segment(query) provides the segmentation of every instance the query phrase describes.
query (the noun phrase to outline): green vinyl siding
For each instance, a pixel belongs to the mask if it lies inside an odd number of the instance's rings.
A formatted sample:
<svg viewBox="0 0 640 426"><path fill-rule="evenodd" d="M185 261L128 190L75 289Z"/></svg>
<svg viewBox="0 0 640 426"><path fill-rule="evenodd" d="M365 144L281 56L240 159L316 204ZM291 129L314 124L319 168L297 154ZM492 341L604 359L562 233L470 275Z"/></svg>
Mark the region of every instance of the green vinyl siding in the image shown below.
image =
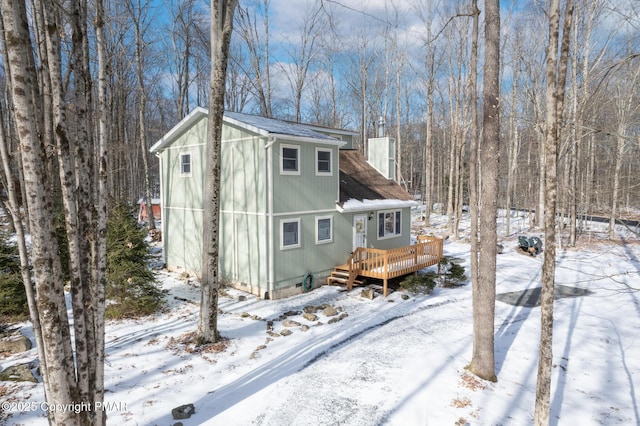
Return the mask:
<svg viewBox="0 0 640 426"><path fill-rule="evenodd" d="M253 213L263 213L265 209L265 175L264 170L266 165L265 160L265 143L264 138L257 138L249 137L249 138L223 143L221 167L221 211L229 211Z"/></svg>
<svg viewBox="0 0 640 426"><path fill-rule="evenodd" d="M207 125L207 120L205 116L175 138L169 147L161 152L162 183L163 215L162 221L163 227L164 256L167 266L171 269L182 269L196 273L200 273L202 257L203 203L205 145ZM184 154L190 155L190 175L182 174Z"/></svg>
<svg viewBox="0 0 640 426"><path fill-rule="evenodd" d="M220 263L220 274L223 279L234 281L238 283L260 287L265 287L267 280L267 259L266 252L267 236L264 231L266 220L265 216L252 214L239 214L222 211L221 216Z"/></svg>
<svg viewBox="0 0 640 426"><path fill-rule="evenodd" d="M325 214L311 214L277 216L274 221L274 244L275 250L274 267L274 288L277 289L300 283L305 273L309 272L315 275L327 275L337 264L344 263L348 254L343 247L338 246L336 240L340 241L343 235L339 235L335 224L341 221L339 212ZM299 220L299 247L293 248L281 248L281 228L283 223L289 223L295 220ZM315 243L316 221L317 216L333 218L333 241L320 244Z"/></svg>
<svg viewBox="0 0 640 426"><path fill-rule="evenodd" d="M205 174L205 148L207 121L205 117L182 134L169 148L162 153L163 176L167 177L163 187L164 205L171 208L194 208L201 209L203 204L203 193ZM182 174L182 158L183 154L190 154L190 165L191 173L187 175Z"/></svg>
<svg viewBox="0 0 640 426"><path fill-rule="evenodd" d="M201 270L202 255L203 215L202 210L173 208L166 208L163 212L163 223L165 231L163 238L165 239L165 258L168 266L172 269L179 268L199 274Z"/></svg>
<svg viewBox="0 0 640 426"><path fill-rule="evenodd" d="M335 209L335 202L338 197L339 175L337 171L338 159L338 148L334 146L324 146L320 144L314 144L301 142L281 141L286 147L298 147L299 153L299 174L284 174L280 173L282 160L280 147L274 145L272 166L273 174L273 187L274 213L301 212L306 212ZM331 166L334 173L323 175L317 175L316 147L321 147L325 150L331 150Z"/></svg>
<svg viewBox="0 0 640 426"><path fill-rule="evenodd" d="M410 245L411 209L409 208L401 208L403 209L384 210L376 211L374 217L369 222L368 233L367 237L369 247L373 247L379 249L389 249L407 246ZM384 214L392 211L400 211L400 233L398 234L388 235L383 238L379 238L380 222L380 214ZM397 216L394 220L398 219Z"/></svg>

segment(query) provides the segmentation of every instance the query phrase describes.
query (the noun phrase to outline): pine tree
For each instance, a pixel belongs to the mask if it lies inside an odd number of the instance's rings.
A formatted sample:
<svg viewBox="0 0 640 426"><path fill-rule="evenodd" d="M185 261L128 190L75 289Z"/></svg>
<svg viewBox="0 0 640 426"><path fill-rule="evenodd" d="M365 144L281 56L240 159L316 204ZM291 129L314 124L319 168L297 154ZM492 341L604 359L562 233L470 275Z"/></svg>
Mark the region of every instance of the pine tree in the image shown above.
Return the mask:
<svg viewBox="0 0 640 426"><path fill-rule="evenodd" d="M16 246L8 241L8 235L2 231L0 234L0 311L3 317L2 320L12 322L23 320L27 318L29 314L26 293L21 274L19 254Z"/></svg>
<svg viewBox="0 0 640 426"><path fill-rule="evenodd" d="M138 227L132 208L125 203L117 203L112 209L107 224L107 285L106 294L109 301L106 311L107 317L112 318L137 317L151 314L156 311L162 306L163 292L157 287L155 277L148 267L150 252L149 246L145 239L148 232L143 228Z"/></svg>

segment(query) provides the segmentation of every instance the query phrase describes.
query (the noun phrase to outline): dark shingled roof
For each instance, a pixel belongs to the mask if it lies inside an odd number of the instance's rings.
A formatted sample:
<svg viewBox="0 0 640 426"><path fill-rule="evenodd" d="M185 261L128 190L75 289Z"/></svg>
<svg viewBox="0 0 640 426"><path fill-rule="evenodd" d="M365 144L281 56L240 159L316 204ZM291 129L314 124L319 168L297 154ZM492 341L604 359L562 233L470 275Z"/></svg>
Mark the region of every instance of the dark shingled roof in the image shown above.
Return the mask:
<svg viewBox="0 0 640 426"><path fill-rule="evenodd" d="M394 181L386 178L377 170L367 162L364 156L358 150L340 150L339 166L340 170L340 199L339 201L341 205L352 198L360 201L367 200L384 200L386 199L408 201L413 200L412 196Z"/></svg>

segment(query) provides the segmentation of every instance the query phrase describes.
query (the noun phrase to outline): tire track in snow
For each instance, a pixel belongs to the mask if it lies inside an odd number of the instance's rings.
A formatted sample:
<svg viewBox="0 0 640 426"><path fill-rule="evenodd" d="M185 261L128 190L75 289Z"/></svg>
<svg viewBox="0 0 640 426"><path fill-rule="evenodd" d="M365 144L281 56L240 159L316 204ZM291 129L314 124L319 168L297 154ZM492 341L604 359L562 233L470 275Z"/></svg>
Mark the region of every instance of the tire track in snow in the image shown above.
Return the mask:
<svg viewBox="0 0 640 426"><path fill-rule="evenodd" d="M326 349L317 354L303 365L298 371L302 371L322 359L326 357L339 348L345 345L366 333L400 319L406 318L424 311L467 300L465 297L460 299L450 299L440 302L418 308L413 311L403 314L392 316L378 323L369 326L348 336L341 340L333 344Z"/></svg>

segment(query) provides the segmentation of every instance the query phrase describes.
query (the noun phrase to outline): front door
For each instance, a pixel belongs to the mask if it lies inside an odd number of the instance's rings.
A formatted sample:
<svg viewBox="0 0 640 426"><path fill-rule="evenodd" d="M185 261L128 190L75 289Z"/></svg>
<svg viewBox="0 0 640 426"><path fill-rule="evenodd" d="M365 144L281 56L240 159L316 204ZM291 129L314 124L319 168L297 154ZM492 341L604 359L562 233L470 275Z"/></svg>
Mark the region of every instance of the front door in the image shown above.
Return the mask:
<svg viewBox="0 0 640 426"><path fill-rule="evenodd" d="M354 223L353 227L354 231L353 244L353 249L354 251L359 247L367 247L367 215L354 215Z"/></svg>

